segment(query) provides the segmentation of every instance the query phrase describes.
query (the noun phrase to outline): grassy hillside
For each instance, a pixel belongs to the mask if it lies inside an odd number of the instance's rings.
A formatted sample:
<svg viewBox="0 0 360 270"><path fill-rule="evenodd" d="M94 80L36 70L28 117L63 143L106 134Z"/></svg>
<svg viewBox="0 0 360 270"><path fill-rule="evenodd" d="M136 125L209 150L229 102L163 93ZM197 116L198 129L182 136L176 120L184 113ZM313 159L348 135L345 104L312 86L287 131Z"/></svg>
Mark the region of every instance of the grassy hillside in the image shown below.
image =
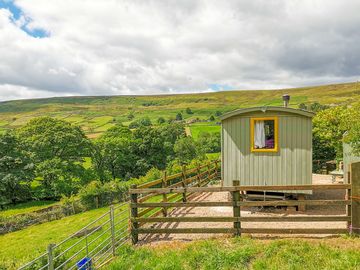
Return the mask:
<svg viewBox="0 0 360 270"><path fill-rule="evenodd" d="M104 269L118 270L123 269L155 269L159 270L166 269L178 270L202 269L206 270L229 269L254 269L258 270L271 269L277 270L286 269L298 270L306 269L310 270L321 269L360 269L360 238L350 238L344 239L340 238L328 239L312 239L265 240L257 240L244 237L230 239L197 241L192 243L174 242L155 246L135 248L131 247L126 247L118 251L118 258Z"/></svg>
<svg viewBox="0 0 360 270"><path fill-rule="evenodd" d="M175 95L133 96L91 97L68 97L41 99L9 101L0 103L0 132L10 128L14 128L22 126L32 118L45 115L58 118L81 125L89 137L95 137L118 122L129 124L130 120L126 117L132 112L136 119L146 116L155 122L160 115L166 118L174 118L178 112L182 112L183 117L187 120L196 118L207 119L217 111L226 112L242 107L272 105L282 105L281 96L286 93L291 95L291 106L296 108L299 103L306 103L319 102L323 104L350 104L360 99L360 83L355 83L319 86L294 89L247 91L230 91L210 93ZM189 115L184 111L189 107L194 113Z"/></svg>

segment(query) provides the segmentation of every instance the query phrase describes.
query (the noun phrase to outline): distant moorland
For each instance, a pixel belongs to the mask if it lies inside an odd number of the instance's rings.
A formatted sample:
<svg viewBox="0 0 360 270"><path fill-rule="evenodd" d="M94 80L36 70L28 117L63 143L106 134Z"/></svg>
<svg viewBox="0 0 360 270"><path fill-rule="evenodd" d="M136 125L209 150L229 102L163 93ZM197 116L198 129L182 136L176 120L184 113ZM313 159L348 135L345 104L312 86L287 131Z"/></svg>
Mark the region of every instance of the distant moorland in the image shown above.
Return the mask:
<svg viewBox="0 0 360 270"><path fill-rule="evenodd" d="M89 137L96 137L119 121L126 125L135 120L148 116L153 123L160 117L173 120L180 111L184 120L189 121L197 118L206 120L214 115L215 121L210 122L205 126L211 126L212 130L218 130L215 124L218 114L243 107L272 105L276 106L282 104L281 96L286 93L291 95L290 106L297 107L301 103L309 104L315 102L330 105L351 104L360 100L360 83L352 83L328 85L300 88L275 90L229 91L206 93L170 95L130 96L70 97L8 101L0 103L0 132L23 125L33 118L41 116L49 116L61 119L80 125ZM192 124L192 130L195 136L198 131L196 127L201 123ZM187 113L186 108L190 108L191 113Z"/></svg>

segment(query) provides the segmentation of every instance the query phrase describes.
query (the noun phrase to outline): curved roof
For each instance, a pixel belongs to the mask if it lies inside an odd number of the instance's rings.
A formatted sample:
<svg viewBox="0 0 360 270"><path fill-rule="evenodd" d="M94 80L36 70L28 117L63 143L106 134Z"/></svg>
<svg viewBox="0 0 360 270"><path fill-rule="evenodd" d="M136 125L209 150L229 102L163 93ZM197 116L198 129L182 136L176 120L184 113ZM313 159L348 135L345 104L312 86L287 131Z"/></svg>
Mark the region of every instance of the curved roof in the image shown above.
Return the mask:
<svg viewBox="0 0 360 270"><path fill-rule="evenodd" d="M315 114L311 112L304 110L291 108L285 107L265 106L261 106L263 107L258 107L246 108L235 110L225 114L220 117L221 121L222 121L231 117L247 113L254 112L265 112L272 111L281 112L285 112L299 115L307 117L313 117Z"/></svg>

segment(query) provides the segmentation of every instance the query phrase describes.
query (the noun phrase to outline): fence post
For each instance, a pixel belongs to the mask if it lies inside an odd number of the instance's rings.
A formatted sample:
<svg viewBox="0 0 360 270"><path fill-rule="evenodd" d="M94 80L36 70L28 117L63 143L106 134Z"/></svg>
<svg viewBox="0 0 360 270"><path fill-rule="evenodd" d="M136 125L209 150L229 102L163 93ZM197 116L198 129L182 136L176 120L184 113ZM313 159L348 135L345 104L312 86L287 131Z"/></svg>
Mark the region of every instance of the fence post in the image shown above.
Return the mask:
<svg viewBox="0 0 360 270"><path fill-rule="evenodd" d="M201 172L200 167L200 166L197 162L197 177L198 187L201 187L201 179L200 174Z"/></svg>
<svg viewBox="0 0 360 270"><path fill-rule="evenodd" d="M210 163L209 161L207 165L208 171L207 170L208 174L208 178L207 176L208 180L207 182L209 183L211 179L210 180L211 172Z"/></svg>
<svg viewBox="0 0 360 270"><path fill-rule="evenodd" d="M351 231L352 233L360 235L360 162L356 162L351 164Z"/></svg>
<svg viewBox="0 0 360 270"><path fill-rule="evenodd" d="M215 177L217 180L219 176L218 175L218 161L216 160L214 161L215 165L215 169L214 174L215 172Z"/></svg>
<svg viewBox="0 0 360 270"><path fill-rule="evenodd" d="M233 234L236 236L241 236L241 226L240 217L241 215L240 206L238 206L238 202L240 202L240 198L241 198L239 189L235 191L232 191L233 209L233 216L236 218L238 218L238 220L234 222L234 229L236 229L236 232ZM233 181L233 186L238 186L240 185L240 181L236 180Z"/></svg>
<svg viewBox="0 0 360 270"><path fill-rule="evenodd" d="M162 183L162 188L166 188L167 184L167 174L166 169L163 174ZM165 207L163 207L162 212L163 212L163 216L166 217L167 215L167 208ZM167 202L167 197L166 193L163 193L163 202Z"/></svg>
<svg viewBox="0 0 360 270"><path fill-rule="evenodd" d="M110 207L110 212L109 210L110 215L110 219L111 233L111 237L112 251L114 257L116 255L115 238L115 229L114 212L114 207L112 204Z"/></svg>
<svg viewBox="0 0 360 270"><path fill-rule="evenodd" d="M184 164L182 167L182 186L184 189L184 191L182 195L182 201L185 202L187 201L186 194L186 189L185 191L186 185L186 167Z"/></svg>
<svg viewBox="0 0 360 270"><path fill-rule="evenodd" d="M47 247L48 263L48 270L54 270L54 257L53 250L55 246L55 244L49 244Z"/></svg>
<svg viewBox="0 0 360 270"><path fill-rule="evenodd" d="M347 228L351 229L351 220L352 212L351 214L352 207L351 205L347 205L346 208L346 214L349 218L350 216L350 221L347 222ZM351 179L351 164L348 165L347 180L347 184L352 184ZM346 190L346 198L344 199L351 200L352 200L352 195L351 188ZM350 233L352 233L351 231L350 229Z"/></svg>
<svg viewBox="0 0 360 270"><path fill-rule="evenodd" d="M130 203L131 211L131 229L132 243L135 244L138 242L138 235L137 231L138 227L138 223L135 219L138 215L138 208L132 204L136 204L138 201L138 194L132 194L130 195L131 205ZM131 185L131 189L136 189L137 187L137 185Z"/></svg>

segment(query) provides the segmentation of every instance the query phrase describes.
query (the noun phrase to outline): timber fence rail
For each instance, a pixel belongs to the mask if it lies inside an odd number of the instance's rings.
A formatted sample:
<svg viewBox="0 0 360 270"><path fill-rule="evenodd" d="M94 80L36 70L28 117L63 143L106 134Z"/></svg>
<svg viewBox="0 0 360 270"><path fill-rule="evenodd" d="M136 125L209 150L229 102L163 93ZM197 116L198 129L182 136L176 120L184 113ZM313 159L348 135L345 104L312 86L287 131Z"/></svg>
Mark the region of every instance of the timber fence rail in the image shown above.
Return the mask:
<svg viewBox="0 0 360 270"><path fill-rule="evenodd" d="M149 188L148 186L132 187L129 191L131 199L131 233L133 245L137 243L139 234L151 234L162 233L166 234L201 233L230 233L239 236L243 233L276 234L334 234L355 233L360 234L360 163L354 163L351 167L351 183L347 184L313 185L259 186L240 186L238 181L234 181L232 187L173 187ZM302 207L306 205L329 206L344 206L346 210L346 215L342 216L338 215L317 216L259 217L241 217L241 207L285 206L295 206ZM246 201L245 191L314 190L332 190L339 189L346 190L346 198L339 200L288 200L266 201ZM222 216L216 217L170 217L165 215L162 217L143 217L138 214L140 209L165 209L163 212L170 208L185 207L225 207L223 206L233 207L233 215L226 217ZM184 200L176 202L170 202L166 201L158 202L143 202L138 199L138 195L169 196L184 194L193 194L207 192L225 192L231 192L232 201L190 201ZM247 228L242 228L241 224L244 222L336 222L341 221L347 222L347 228ZM173 222L177 223L182 222L229 222L233 223L233 227L213 228L158 228L140 227L139 224L154 223L164 223L167 222Z"/></svg>

